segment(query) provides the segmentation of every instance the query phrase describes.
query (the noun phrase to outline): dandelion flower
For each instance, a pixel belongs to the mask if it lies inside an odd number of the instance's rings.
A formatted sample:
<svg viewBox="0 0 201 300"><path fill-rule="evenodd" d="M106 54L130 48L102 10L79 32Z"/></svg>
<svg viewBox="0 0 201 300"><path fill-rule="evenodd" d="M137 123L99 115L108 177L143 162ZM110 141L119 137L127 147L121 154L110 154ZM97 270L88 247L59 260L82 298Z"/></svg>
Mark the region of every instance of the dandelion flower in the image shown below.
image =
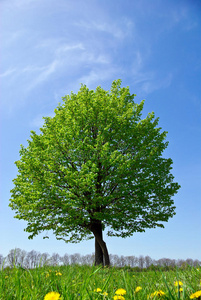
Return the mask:
<svg viewBox="0 0 201 300"><path fill-rule="evenodd" d="M56 272L56 276L62 276L62 273L58 272Z"/></svg>
<svg viewBox="0 0 201 300"><path fill-rule="evenodd" d="M121 295L121 296L126 294L126 290L121 288L120 289L116 289L118 290L114 293L117 295Z"/></svg>
<svg viewBox="0 0 201 300"><path fill-rule="evenodd" d="M61 295L57 292L49 292L49 293L45 295L44 300L57 300L61 299L60 296Z"/></svg>
<svg viewBox="0 0 201 300"><path fill-rule="evenodd" d="M99 288L98 288L93 291L95 292L99 292L103 291Z"/></svg>
<svg viewBox="0 0 201 300"><path fill-rule="evenodd" d="M184 284L180 281L176 281L174 284L177 288L179 285L179 287L183 285Z"/></svg>
<svg viewBox="0 0 201 300"><path fill-rule="evenodd" d="M138 286L137 288L136 286L135 293L136 293L140 291L141 289L142 291L142 287Z"/></svg>
<svg viewBox="0 0 201 300"><path fill-rule="evenodd" d="M196 292L191 295L190 294L190 299L193 299L201 297L201 290Z"/></svg>
<svg viewBox="0 0 201 300"><path fill-rule="evenodd" d="M122 296L120 295L116 295L112 298L115 300L124 300L126 299Z"/></svg>
<svg viewBox="0 0 201 300"><path fill-rule="evenodd" d="M107 292L103 292L103 296L108 296L108 293Z"/></svg>
<svg viewBox="0 0 201 300"><path fill-rule="evenodd" d="M158 297L159 297L159 298L164 296L166 294L161 290L157 291L156 291L150 295L151 298Z"/></svg>

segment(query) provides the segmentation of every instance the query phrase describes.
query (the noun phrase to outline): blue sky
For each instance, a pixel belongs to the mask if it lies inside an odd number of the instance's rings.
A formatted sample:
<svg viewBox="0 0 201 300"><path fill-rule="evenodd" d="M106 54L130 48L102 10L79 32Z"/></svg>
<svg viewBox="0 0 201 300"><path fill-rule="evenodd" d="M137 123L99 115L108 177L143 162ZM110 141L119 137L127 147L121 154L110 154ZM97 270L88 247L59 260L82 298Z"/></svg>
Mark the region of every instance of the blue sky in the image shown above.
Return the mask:
<svg viewBox="0 0 201 300"><path fill-rule="evenodd" d="M160 119L159 124L168 134L169 145L163 156L173 158L173 175L182 188L175 197L176 215L165 224L165 229L151 229L143 233L137 233L126 239L105 237L110 253L121 255L148 255L155 259L164 258L184 259L189 258L201 260L201 225L200 221L201 209L201 97L201 1L127 0L74 0L1 0L0 48L0 92L1 114L1 176L0 225L1 233L0 254L7 255L10 250L16 247L29 251L34 250L51 254L56 251L59 255L76 253L85 254L94 252L94 241L82 242L78 244L67 244L62 241L57 241L50 233L50 239L43 240L41 235L29 241L28 234L22 230L27 226L25 222L14 219L14 213L9 207L10 190L13 186L12 181L16 176L17 172L14 162L19 159L20 144L26 145L32 129L38 132L43 123L42 116L53 116L53 112L62 96L79 90L81 83L86 84L90 89L94 89L99 85L108 90L114 79L122 78L122 86L129 86L131 92L137 94L135 101L139 102L145 98L143 117L153 110Z"/></svg>

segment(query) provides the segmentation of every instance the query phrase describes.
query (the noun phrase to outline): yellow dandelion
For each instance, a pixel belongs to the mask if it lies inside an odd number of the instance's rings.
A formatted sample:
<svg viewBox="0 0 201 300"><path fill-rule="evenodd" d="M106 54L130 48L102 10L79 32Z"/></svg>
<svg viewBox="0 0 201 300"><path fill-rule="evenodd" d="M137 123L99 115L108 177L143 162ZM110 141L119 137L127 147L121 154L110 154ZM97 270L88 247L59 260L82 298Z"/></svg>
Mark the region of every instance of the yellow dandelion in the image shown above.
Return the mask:
<svg viewBox="0 0 201 300"><path fill-rule="evenodd" d="M49 293L45 295L44 300L57 300L61 299L60 296L61 295L57 292L49 292Z"/></svg>
<svg viewBox="0 0 201 300"><path fill-rule="evenodd" d="M58 272L56 272L56 276L62 276L62 273Z"/></svg>
<svg viewBox="0 0 201 300"><path fill-rule="evenodd" d="M190 299L200 298L201 296L201 290L199 291L198 291L190 295Z"/></svg>
<svg viewBox="0 0 201 300"><path fill-rule="evenodd" d="M174 284L177 288L179 285L179 287L183 285L184 284L180 281L176 281Z"/></svg>
<svg viewBox="0 0 201 300"><path fill-rule="evenodd" d="M47 279L50 275L48 272L46 275L46 277Z"/></svg>
<svg viewBox="0 0 201 300"><path fill-rule="evenodd" d="M122 296L120 295L116 295L112 298L115 300L124 300L126 299Z"/></svg>
<svg viewBox="0 0 201 300"><path fill-rule="evenodd" d="M158 296L164 296L166 294L161 290L158 291Z"/></svg>
<svg viewBox="0 0 201 300"><path fill-rule="evenodd" d="M156 297L160 297L159 298L164 296L166 294L161 290L157 291L153 292L155 293L151 293L150 297L152 298Z"/></svg>
<svg viewBox="0 0 201 300"><path fill-rule="evenodd" d="M95 292L99 292L103 291L99 288L98 288L93 291Z"/></svg>
<svg viewBox="0 0 201 300"><path fill-rule="evenodd" d="M116 289L118 290L114 293L117 295L121 295L121 296L126 294L126 290L121 288L120 289Z"/></svg>
<svg viewBox="0 0 201 300"><path fill-rule="evenodd" d="M141 289L142 291L142 287L138 286L137 288L136 286L135 293L136 293L140 291Z"/></svg>
<svg viewBox="0 0 201 300"><path fill-rule="evenodd" d="M103 292L103 296L108 296L108 293L107 292Z"/></svg>

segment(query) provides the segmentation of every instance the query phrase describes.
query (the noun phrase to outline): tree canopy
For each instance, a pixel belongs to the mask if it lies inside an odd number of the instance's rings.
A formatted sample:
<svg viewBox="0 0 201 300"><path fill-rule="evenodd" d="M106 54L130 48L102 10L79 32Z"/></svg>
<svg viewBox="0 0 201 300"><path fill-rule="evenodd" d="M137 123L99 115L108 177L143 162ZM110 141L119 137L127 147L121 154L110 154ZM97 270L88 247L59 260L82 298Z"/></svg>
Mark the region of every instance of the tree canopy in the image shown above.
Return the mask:
<svg viewBox="0 0 201 300"><path fill-rule="evenodd" d="M148 114L146 118L141 119L144 101L138 104L134 102L134 94L130 94L129 87L121 87L121 81L117 80L112 83L110 91L106 91L99 86L95 90L89 90L86 85L82 85L79 91L63 97L63 102L56 108L54 117L46 117L39 134L33 131L27 147L21 146L20 159L16 163L18 174L14 181L14 187L11 191L10 207L16 212L15 217L28 222L25 231L30 232L30 239L43 231L52 230L57 239L62 239L67 242L77 242L95 237L95 253L96 263L109 264L109 258L107 249L102 233L105 229L108 236L129 237L135 232L141 232L148 228L164 227L163 223L175 214L174 202L172 198L179 188L179 184L175 182L171 173L172 165L172 159L161 156L168 145L166 138L167 132L162 131L158 125L159 119L155 117L153 112Z"/></svg>

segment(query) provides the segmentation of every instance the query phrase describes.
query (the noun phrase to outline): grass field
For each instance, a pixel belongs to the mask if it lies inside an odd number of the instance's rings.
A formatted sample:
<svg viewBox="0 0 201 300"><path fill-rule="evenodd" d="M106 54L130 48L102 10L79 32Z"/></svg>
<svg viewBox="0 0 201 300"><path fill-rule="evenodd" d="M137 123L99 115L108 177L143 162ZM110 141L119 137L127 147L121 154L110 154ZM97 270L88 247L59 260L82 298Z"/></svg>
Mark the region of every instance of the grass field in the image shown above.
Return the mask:
<svg viewBox="0 0 201 300"><path fill-rule="evenodd" d="M94 267L89 266L69 265L71 266L44 267L28 270L20 268L6 268L0 271L0 300L8 300L12 299L23 300L41 300L76 299L80 300L95 299L107 299L122 300L126 299L130 300L135 299L189 299L201 299L201 269L197 268L189 267L183 270L177 269L170 271L147 271L137 272L129 268L122 269L113 267L109 268Z"/></svg>

